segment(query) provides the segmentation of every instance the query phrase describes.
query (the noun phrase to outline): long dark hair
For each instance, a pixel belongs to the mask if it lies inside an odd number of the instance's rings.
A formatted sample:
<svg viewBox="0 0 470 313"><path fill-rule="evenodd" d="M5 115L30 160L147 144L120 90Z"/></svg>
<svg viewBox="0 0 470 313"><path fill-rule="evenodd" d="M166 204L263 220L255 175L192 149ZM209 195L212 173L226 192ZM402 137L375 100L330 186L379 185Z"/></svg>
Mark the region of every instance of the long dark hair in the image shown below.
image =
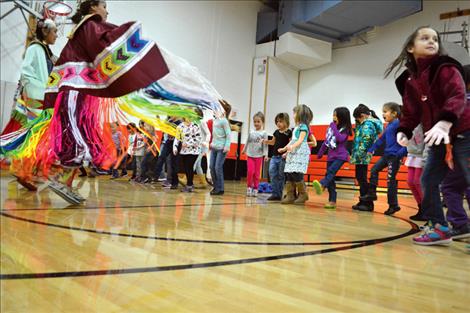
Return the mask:
<svg viewBox="0 0 470 313"><path fill-rule="evenodd" d="M334 113L335 111L338 122L338 129L342 129L346 130L347 134L350 135L352 134L352 127L349 108L344 107L337 107L339 108L335 108Z"/></svg>
<svg viewBox="0 0 470 313"><path fill-rule="evenodd" d="M104 1L102 0L83 0L79 5L75 14L71 18L73 23L78 24L82 20L84 16L90 14L91 8L93 6L98 6L100 2Z"/></svg>
<svg viewBox="0 0 470 313"><path fill-rule="evenodd" d="M437 33L438 43L439 49L437 55L445 55L446 53L442 46L441 42L441 38L439 34L436 30L429 26L421 26L414 31L406 40L404 44L401 52L397 58L389 65L385 72L385 78L387 78L396 67L395 74L399 73L398 72L404 65L413 72L416 72L416 63L414 59L413 54L408 52L408 49L413 47L416 38L420 30L427 28L433 29Z"/></svg>
<svg viewBox="0 0 470 313"><path fill-rule="evenodd" d="M376 119L380 119L373 110L369 109L366 105L363 104L359 104L355 109L353 112L353 116L355 119L360 118L362 114L371 115Z"/></svg>

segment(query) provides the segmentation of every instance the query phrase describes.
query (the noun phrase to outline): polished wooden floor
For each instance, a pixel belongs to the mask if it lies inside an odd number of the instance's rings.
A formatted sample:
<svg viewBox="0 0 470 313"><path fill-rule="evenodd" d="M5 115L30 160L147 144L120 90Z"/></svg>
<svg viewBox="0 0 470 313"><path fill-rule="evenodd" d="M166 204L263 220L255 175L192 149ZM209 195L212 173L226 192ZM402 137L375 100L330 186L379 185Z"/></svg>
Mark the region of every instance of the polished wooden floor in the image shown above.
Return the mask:
<svg viewBox="0 0 470 313"><path fill-rule="evenodd" d="M454 242L450 247L422 247L411 244L411 237L418 227L406 219L415 212L411 197L400 196L402 209L395 218L383 215L386 199L382 194L375 213L355 212L350 209L356 195L349 191L340 191L337 210L322 209L327 197L310 194L310 201L304 206L290 206L266 202L263 195L256 199L245 197L243 183L227 182L224 197L210 197L207 191L185 194L155 186L132 184L123 179L112 181L107 177L76 179L80 194L89 198L84 206L70 206L41 184L38 193L27 191L16 184L11 176L3 172L1 179L1 312L412 312L468 312L470 305L470 257L463 242Z"/></svg>

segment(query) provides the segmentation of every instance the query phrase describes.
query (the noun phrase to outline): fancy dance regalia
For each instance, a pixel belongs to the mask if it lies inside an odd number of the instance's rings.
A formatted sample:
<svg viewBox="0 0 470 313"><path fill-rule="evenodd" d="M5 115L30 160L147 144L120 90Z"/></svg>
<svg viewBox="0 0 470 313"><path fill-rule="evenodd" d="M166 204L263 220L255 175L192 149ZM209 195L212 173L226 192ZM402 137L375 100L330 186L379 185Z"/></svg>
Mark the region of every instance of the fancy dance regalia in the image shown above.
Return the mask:
<svg viewBox="0 0 470 313"><path fill-rule="evenodd" d="M29 190L34 191L38 189L32 182L33 170L35 161L32 156L16 157L16 148L23 143L26 138L27 133L20 131L39 116L43 110L44 100L44 96L49 74L51 73L55 59L48 45L35 39L29 45L26 51L24 59L22 63L20 80L18 86L15 98L15 102L10 119L2 133L0 140L0 153L3 155L9 155L12 159L10 170L17 179L19 183Z"/></svg>
<svg viewBox="0 0 470 313"><path fill-rule="evenodd" d="M58 162L63 166L71 168L79 166L85 161L91 161L94 165L106 168L115 163L118 158L110 133L106 128L114 121L124 125L136 117L157 128L172 135L176 135L176 126L155 116L167 116L184 117L196 121L200 118L194 109L197 105L203 109L219 112L223 110L218 102L220 96L211 85L197 70L182 59L165 52L163 57L155 42L142 38L140 22L131 22L118 26L103 21L98 14L87 16L74 28L65 47L50 76L45 98L46 106L53 107L52 118L46 114L39 117L34 125L23 130L29 137L18 150L25 154L35 154L43 167L43 171L47 174L47 167Z"/></svg>
<svg viewBox="0 0 470 313"><path fill-rule="evenodd" d="M33 40L29 45L26 51L24 59L22 63L20 79L14 101L15 101L10 120L5 127L1 135L2 141L1 149L2 154L15 149L15 142L2 142L8 138L7 134L11 134L23 128L30 122L39 116L43 108L45 91L49 75L53 68L55 59L49 46L37 40Z"/></svg>

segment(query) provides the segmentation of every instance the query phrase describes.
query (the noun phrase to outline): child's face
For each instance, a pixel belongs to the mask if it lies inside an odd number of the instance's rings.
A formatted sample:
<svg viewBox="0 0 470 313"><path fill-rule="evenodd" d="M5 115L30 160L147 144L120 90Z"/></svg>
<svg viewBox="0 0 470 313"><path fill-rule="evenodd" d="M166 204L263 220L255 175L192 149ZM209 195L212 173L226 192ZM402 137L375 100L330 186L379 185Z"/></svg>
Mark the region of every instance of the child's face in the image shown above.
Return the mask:
<svg viewBox="0 0 470 313"><path fill-rule="evenodd" d="M256 130L260 130L262 128L263 124L262 120L258 117L255 117L253 120L254 126Z"/></svg>
<svg viewBox="0 0 470 313"><path fill-rule="evenodd" d="M386 123L387 122L391 122L395 119L397 115L396 112L392 112L390 109L384 108L383 111L383 117Z"/></svg>
<svg viewBox="0 0 470 313"><path fill-rule="evenodd" d="M288 127L287 126L284 120L280 119L279 119L276 121L276 125L279 130L284 130Z"/></svg>
<svg viewBox="0 0 470 313"><path fill-rule="evenodd" d="M424 58L432 56L437 54L439 50L438 36L435 30L428 28L424 28L419 30L412 47L408 48L407 51L413 55L415 59Z"/></svg>
<svg viewBox="0 0 470 313"><path fill-rule="evenodd" d="M337 112L333 112L333 122L336 124L338 124L338 119L336 113Z"/></svg>

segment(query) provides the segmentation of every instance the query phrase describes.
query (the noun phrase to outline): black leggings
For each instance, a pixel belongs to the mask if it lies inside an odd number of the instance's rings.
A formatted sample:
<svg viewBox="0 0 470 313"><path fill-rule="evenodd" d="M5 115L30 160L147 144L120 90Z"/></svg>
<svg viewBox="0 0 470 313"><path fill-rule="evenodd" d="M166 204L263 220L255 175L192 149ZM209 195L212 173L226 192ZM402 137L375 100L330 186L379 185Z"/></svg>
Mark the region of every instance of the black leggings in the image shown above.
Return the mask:
<svg viewBox="0 0 470 313"><path fill-rule="evenodd" d="M304 180L304 174L299 172L294 172L290 173L285 173L286 181L291 182L303 182Z"/></svg>
<svg viewBox="0 0 470 313"><path fill-rule="evenodd" d="M197 155L187 154L189 155L179 155L182 159L185 175L186 173L187 182L187 186L193 186L194 169L194 164L197 158Z"/></svg>

